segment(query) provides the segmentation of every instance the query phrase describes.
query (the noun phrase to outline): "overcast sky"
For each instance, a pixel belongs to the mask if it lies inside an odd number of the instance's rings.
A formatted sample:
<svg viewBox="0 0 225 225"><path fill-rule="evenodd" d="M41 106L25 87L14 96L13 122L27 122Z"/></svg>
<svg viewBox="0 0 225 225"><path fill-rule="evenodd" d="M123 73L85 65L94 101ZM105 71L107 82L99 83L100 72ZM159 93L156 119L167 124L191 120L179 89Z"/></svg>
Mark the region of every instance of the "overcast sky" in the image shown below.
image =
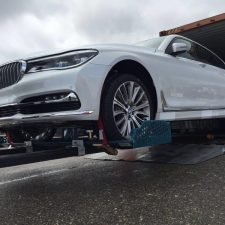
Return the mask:
<svg viewBox="0 0 225 225"><path fill-rule="evenodd" d="M50 49L67 48L82 45L98 43L132 43L147 39L158 35L159 31L172 28L201 19L219 14L225 12L225 5L224 0L151 0L113 0L109 1L105 0L46 0L0 0L0 63L9 60L19 58L31 53Z"/></svg>

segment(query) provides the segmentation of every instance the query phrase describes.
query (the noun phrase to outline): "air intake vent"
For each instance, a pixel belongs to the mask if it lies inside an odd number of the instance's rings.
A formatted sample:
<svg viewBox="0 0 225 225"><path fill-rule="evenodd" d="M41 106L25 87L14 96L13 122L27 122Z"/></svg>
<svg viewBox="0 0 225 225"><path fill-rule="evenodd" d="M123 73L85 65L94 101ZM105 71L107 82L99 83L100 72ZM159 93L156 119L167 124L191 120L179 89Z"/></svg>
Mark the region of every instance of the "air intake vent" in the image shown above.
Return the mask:
<svg viewBox="0 0 225 225"><path fill-rule="evenodd" d="M19 62L15 62L3 65L4 66L0 66L0 89L2 89L12 85L18 82L22 77L26 69L26 62L22 61L17 61Z"/></svg>

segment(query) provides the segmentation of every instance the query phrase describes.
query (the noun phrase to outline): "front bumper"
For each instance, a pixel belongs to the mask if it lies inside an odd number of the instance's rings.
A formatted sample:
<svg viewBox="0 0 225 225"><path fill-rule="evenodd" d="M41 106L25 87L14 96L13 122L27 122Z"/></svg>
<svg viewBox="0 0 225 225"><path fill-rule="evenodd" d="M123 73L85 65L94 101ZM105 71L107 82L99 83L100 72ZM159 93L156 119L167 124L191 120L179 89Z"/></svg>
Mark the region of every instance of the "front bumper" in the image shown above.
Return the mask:
<svg viewBox="0 0 225 225"><path fill-rule="evenodd" d="M9 117L0 118L0 126L2 129L11 128L16 126L25 125L30 125L34 123L37 124L55 124L53 125L62 124L69 122L83 120L88 120L89 117L95 112L91 111L67 111L63 112L47 113L29 115L17 114L13 116Z"/></svg>
<svg viewBox="0 0 225 225"><path fill-rule="evenodd" d="M59 124L59 123L81 121L97 121L99 116L99 111L102 87L108 70L108 66L92 64L93 63L88 63L82 66L65 70L56 70L35 73L26 75L17 83L4 89L0 89L0 107L17 104L21 104L26 98L32 98L36 96L52 94L62 92L72 92L76 93L81 103L81 107L76 110L68 110L64 109L60 111L34 114L30 113L25 114L20 112L20 111L14 115L0 117L0 129L8 128L19 125L32 125L32 123Z"/></svg>

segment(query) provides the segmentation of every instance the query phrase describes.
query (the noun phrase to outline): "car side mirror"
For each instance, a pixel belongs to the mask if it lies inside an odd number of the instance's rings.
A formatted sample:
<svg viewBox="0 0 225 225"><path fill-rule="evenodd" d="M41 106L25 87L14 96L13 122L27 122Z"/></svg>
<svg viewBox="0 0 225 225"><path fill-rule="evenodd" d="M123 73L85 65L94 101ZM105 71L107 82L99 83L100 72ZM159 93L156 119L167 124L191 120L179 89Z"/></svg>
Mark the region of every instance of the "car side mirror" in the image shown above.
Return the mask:
<svg viewBox="0 0 225 225"><path fill-rule="evenodd" d="M172 46L172 53L170 54L174 55L178 55L176 54L187 52L188 48L188 46L184 43L173 43Z"/></svg>

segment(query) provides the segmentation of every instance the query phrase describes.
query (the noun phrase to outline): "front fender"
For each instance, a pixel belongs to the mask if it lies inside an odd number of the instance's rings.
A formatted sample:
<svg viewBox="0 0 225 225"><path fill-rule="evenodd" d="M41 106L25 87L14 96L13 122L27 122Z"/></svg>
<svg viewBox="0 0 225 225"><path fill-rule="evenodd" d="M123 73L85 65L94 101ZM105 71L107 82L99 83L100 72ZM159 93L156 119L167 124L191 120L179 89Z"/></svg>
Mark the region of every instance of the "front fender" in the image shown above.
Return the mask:
<svg viewBox="0 0 225 225"><path fill-rule="evenodd" d="M121 62L125 60L131 60L136 62L143 66L148 72L149 73L151 77L156 90L157 98L159 101L161 94L161 89L162 91L160 79L162 79L161 78L157 71L158 66L163 66L161 65L160 64L160 58L157 56L153 54L140 54L134 53L120 52L116 51L118 52L100 52L100 53L92 63L97 64L102 64L107 66L106 76L105 78L106 80L107 76L114 66ZM158 112L162 112L162 105L158 103Z"/></svg>

